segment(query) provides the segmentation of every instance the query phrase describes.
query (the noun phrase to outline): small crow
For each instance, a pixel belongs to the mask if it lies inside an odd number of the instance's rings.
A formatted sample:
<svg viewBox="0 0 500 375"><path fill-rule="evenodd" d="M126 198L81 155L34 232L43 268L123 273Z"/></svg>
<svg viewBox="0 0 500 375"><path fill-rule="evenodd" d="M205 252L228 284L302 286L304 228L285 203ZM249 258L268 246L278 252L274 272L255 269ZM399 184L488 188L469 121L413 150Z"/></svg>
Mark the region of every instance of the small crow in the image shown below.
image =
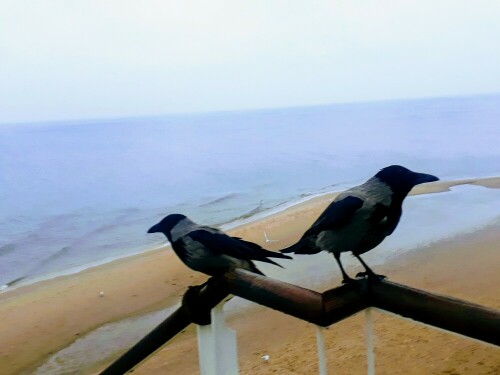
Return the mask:
<svg viewBox="0 0 500 375"><path fill-rule="evenodd" d="M269 258L277 258L292 259L286 255L269 251L252 242L245 241L240 238L229 236L217 229L206 226L198 225L182 214L171 214L149 229L147 233L154 233L159 232L165 234L172 245L173 249L182 262L192 269L213 276L219 275L236 268L241 268L258 274L265 275L257 269L252 260L265 262L280 266Z"/></svg>
<svg viewBox="0 0 500 375"><path fill-rule="evenodd" d="M365 268L365 272L358 273L357 277L362 276L374 277L377 279L385 277L374 273L361 258L359 255L371 250L381 243L385 237L391 235L395 229L401 217L403 200L414 186L424 183L438 181L437 177L427 174L417 173L398 165L394 165L381 169L378 173L363 184L347 190L339 195L325 210L301 238L297 243L280 251L284 253L307 254L315 254L321 251L327 251L333 254L341 270L344 284L352 280L345 271L340 260L341 252L351 251Z"/></svg>

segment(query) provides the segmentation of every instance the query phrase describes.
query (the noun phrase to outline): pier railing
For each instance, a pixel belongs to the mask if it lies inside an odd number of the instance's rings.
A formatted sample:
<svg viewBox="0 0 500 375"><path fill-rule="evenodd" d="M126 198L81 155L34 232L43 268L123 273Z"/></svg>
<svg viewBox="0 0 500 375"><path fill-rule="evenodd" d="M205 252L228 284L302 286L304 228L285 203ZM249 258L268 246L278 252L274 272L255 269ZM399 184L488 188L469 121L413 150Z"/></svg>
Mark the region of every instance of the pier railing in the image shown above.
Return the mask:
<svg viewBox="0 0 500 375"><path fill-rule="evenodd" d="M236 347L236 338L235 333L225 327L222 308L224 300L231 294L309 322L317 326L318 357L320 374L326 374L326 364L322 332L321 328L329 326L365 309L365 333L368 364L368 374L374 374L373 344L371 340L372 323L371 312L372 308L397 315L438 328L494 345L500 346L500 311L488 308L450 297L435 294L387 281L375 281L364 279L334 288L321 293L242 270L236 270L218 278L212 278L202 286L190 288L184 296L182 306L157 327L107 368L100 374L105 375L123 374L132 369L166 343L191 323L197 324L199 354L201 373L205 375L238 374Z"/></svg>

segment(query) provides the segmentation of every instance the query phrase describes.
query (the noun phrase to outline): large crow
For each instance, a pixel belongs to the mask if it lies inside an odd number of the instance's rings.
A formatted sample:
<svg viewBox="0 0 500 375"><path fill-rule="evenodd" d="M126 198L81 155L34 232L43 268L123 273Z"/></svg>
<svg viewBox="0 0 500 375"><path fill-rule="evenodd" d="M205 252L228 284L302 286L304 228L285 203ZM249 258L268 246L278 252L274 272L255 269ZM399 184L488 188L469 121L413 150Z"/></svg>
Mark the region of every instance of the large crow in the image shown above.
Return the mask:
<svg viewBox="0 0 500 375"><path fill-rule="evenodd" d="M352 188L340 194L325 210L301 238L297 243L280 251L284 253L307 254L315 254L321 251L327 251L333 254L341 270L344 284L352 280L345 271L340 260L341 252L351 251L364 267L366 271L356 275L380 278L385 276L375 274L359 256L364 253L371 250L381 243L385 237L393 233L401 217L403 200L415 185L440 180L436 177L428 174L417 173L398 165L393 165L380 170L377 174L361 185Z"/></svg>
<svg viewBox="0 0 500 375"><path fill-rule="evenodd" d="M238 238L229 236L217 229L206 226L198 225L182 214L171 214L149 229L148 233L162 232L166 236L172 245L173 249L182 262L192 269L213 276L220 275L237 267L263 275L261 271L257 269L252 260L266 262L282 267L269 258L281 258L292 259L286 255L265 250L258 245Z"/></svg>

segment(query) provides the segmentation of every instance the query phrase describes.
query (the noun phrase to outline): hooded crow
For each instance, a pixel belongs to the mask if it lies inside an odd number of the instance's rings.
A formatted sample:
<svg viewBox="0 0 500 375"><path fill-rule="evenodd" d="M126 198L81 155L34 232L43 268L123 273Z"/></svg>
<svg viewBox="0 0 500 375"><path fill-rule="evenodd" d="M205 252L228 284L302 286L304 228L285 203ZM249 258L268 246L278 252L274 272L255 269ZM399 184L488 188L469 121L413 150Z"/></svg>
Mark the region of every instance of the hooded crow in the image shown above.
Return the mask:
<svg viewBox="0 0 500 375"><path fill-rule="evenodd" d="M344 283L352 281L345 271L340 260L340 256L342 252L350 251L361 263L366 271L358 273L357 277L364 276L379 278L385 277L374 273L361 258L359 255L371 250L381 243L385 237L391 235L395 229L401 217L403 200L414 186L424 183L438 181L437 177L427 174L414 172L402 166L393 165L382 169L374 176L361 185L353 187L338 195L306 232L297 243L280 251L284 253L307 254L315 254L321 251L327 251L333 253L342 273Z"/></svg>
<svg viewBox="0 0 500 375"><path fill-rule="evenodd" d="M282 266L267 258L276 258L291 259L290 256L265 250L258 245L236 237L229 236L217 229L206 226L198 225L182 214L171 214L149 229L147 233L163 233L169 240L173 249L182 262L190 268L211 276L220 275L230 270L237 268L245 269L258 274L264 275L255 265L252 260L270 263L282 267Z"/></svg>

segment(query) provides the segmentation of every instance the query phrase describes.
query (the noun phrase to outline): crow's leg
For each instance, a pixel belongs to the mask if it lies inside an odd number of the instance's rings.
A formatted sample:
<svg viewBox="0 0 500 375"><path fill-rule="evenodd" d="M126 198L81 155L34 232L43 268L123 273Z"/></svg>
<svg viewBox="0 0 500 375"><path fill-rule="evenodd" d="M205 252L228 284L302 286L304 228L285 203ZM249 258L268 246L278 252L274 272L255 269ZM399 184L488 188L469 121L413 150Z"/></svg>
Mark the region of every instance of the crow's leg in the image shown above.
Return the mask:
<svg viewBox="0 0 500 375"><path fill-rule="evenodd" d="M342 273L343 278L342 283L345 284L351 282L355 281L347 275L349 274L346 273L340 260L340 257L341 253L339 252L334 252L333 254L339 266Z"/></svg>
<svg viewBox="0 0 500 375"><path fill-rule="evenodd" d="M379 280L386 278L386 276L384 275L379 275L374 273L369 267L362 259L359 254L353 254L361 263L365 269L365 272L361 272L357 273L356 277L364 277L366 276Z"/></svg>

